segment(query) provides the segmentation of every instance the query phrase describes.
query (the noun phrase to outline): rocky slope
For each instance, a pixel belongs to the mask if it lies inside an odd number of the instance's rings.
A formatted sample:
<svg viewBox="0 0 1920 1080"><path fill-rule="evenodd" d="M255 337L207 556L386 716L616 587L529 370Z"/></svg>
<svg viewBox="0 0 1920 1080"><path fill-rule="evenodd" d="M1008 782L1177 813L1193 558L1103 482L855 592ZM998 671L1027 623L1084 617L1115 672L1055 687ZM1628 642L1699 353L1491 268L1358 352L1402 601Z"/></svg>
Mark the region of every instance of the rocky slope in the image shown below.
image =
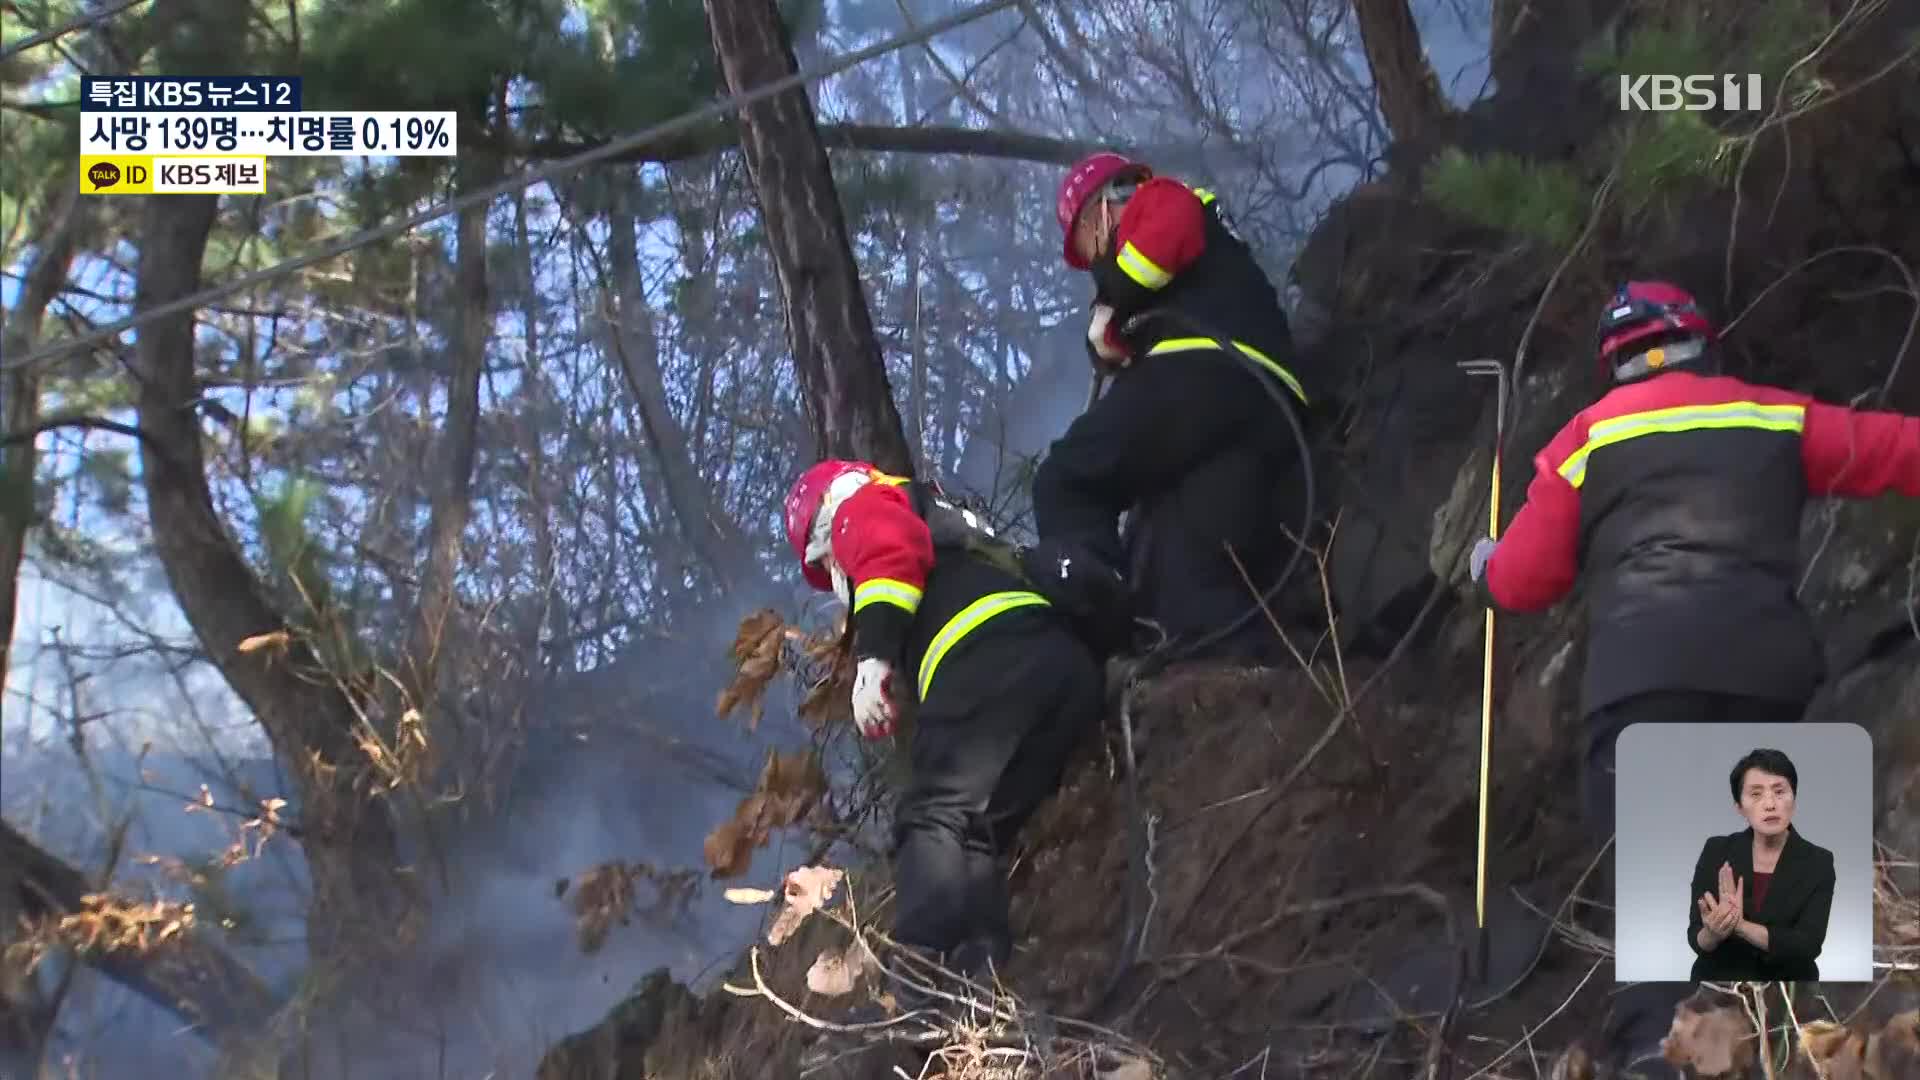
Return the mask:
<svg viewBox="0 0 1920 1080"><path fill-rule="evenodd" d="M1344 642L1363 624L1403 631L1417 611L1426 615L1409 648L1273 671L1179 670L1156 680L1137 709L1152 738L1142 773L1153 826L1155 912L1143 967L1106 1004L1106 1023L1148 1046L1174 1076L1416 1075L1451 991L1452 941L1471 934L1481 615L1458 596L1460 552L1484 526L1492 394L1453 368L1458 359L1510 356L1527 340L1507 453L1506 518L1519 506L1534 451L1600 388L1587 364L1594 304L1623 273L1683 279L1735 325L1727 343L1736 373L1780 381L1827 397L1920 413L1919 296L1894 261L1920 268L1920 79L1911 65L1759 137L1734 189L1700 185L1627 222L1607 213L1571 259L1460 220L1421 194L1421 161L1401 161L1392 180L1360 188L1333 210L1294 271L1327 330L1312 344L1354 373L1343 448L1325 468L1344 508L1327 576L1341 604ZM1601 897L1576 893L1596 851L1579 828L1573 755L1581 612L1577 600L1550 614L1502 622L1490 881L1503 884L1494 922L1541 928L1525 905L1557 913L1560 929L1496 940L1497 966L1526 979L1475 993L1452 1043L1470 1071L1503 1061L1525 1076L1594 1030L1606 1009L1612 974L1592 943L1607 932ZM1920 896L1911 858L1920 852L1920 506L1891 501L1815 509L1806 524L1807 600L1829 641L1832 676L1810 719L1859 723L1874 734L1879 841L1909 860L1888 870L1889 888ZM1092 746L1061 796L1037 819L1015 873L1020 949L1007 980L1035 1009L1066 1017L1091 1011L1120 935L1127 860L1124 800ZM603 1025L554 1048L542 1078L796 1076L807 1030L765 1000L716 992L703 1000L656 976ZM1462 119L1464 147L1571 160L1594 182L1606 172L1601 129L1620 120L1541 51L1568 47L1619 4L1574 3L1512 86ZM1908 39L1920 14L1901 9L1821 58L1821 74L1842 87L1881 71ZM766 984L811 1015L837 1008L803 988L807 963L845 933L817 920L797 939L763 954ZM1859 1023L1877 1025L1917 1002L1912 984L1825 989L1839 1015L1870 996ZM1889 907L1877 930L1887 951L1913 930ZM820 1075L889 1075L869 1054ZM1900 1036L1892 1028L1874 1052L1890 1063ZM858 893L882 899L876 879Z"/></svg>

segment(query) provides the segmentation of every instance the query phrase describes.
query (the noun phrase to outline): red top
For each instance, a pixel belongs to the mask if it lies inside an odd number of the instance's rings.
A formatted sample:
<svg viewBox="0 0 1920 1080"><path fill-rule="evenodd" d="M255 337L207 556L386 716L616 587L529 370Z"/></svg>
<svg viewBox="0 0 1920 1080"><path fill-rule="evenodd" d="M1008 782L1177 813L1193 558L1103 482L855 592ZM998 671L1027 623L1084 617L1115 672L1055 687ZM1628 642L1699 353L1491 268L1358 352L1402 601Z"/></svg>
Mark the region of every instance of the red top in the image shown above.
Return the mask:
<svg viewBox="0 0 1920 1080"><path fill-rule="evenodd" d="M1764 873L1755 871L1753 875L1753 888L1750 902L1742 905L1745 909L1744 915L1749 916L1760 908L1763 903L1773 875L1771 872Z"/></svg>
<svg viewBox="0 0 1920 1080"><path fill-rule="evenodd" d="M835 512L831 541L833 554L853 586L876 577L896 581L923 590L935 559L930 532L924 520L914 512L907 492L900 486L872 482L848 497Z"/></svg>
<svg viewBox="0 0 1920 1080"><path fill-rule="evenodd" d="M1143 259L1148 269L1175 278L1192 266L1205 251L1207 230L1205 205L1192 189L1177 180L1157 176L1143 183L1126 202L1114 227L1112 257L1137 265ZM1115 348L1124 348L1117 322L1107 328L1107 343ZM1124 315L1139 304L1129 302L1127 297L1108 297ZM1141 293L1149 296L1156 291L1137 284L1123 291Z"/></svg>
<svg viewBox="0 0 1920 1080"><path fill-rule="evenodd" d="M1486 569L1485 584L1500 608L1517 612L1542 611L1560 600L1576 584L1581 523L1581 491L1562 475L1561 466L1588 444L1593 425L1631 413L1745 399L1765 405L1802 405L1805 409L1800 451L1808 495L1871 498L1890 491L1920 499L1920 419L1889 412L1858 411L1817 401L1807 395L1727 377L1661 377L1615 390L1572 418L1535 458L1536 471L1523 506L1509 526ZM1702 492L1704 498L1717 498L1719 493Z"/></svg>

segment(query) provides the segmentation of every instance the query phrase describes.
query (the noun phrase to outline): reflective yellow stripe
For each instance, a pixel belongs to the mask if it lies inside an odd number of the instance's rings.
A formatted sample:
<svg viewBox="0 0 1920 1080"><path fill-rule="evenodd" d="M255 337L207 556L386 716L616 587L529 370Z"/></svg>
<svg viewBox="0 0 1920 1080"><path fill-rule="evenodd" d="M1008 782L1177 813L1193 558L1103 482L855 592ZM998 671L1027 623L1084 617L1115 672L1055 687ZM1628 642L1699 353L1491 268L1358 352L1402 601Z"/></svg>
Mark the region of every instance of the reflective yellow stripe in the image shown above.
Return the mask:
<svg viewBox="0 0 1920 1080"><path fill-rule="evenodd" d="M1171 274L1159 267L1143 254L1132 242L1127 241L1116 257L1117 264L1131 279L1147 289L1157 290L1166 286L1172 279Z"/></svg>
<svg viewBox="0 0 1920 1080"><path fill-rule="evenodd" d="M1243 353L1281 380L1304 404L1310 402L1299 382L1287 369L1259 350L1245 343L1236 340L1231 343ZM1165 339L1148 349L1148 355L1220 348L1213 338L1193 337Z"/></svg>
<svg viewBox="0 0 1920 1080"><path fill-rule="evenodd" d="M1763 405L1748 400L1710 405L1680 406L1623 415L1598 422L1591 426L1586 442L1559 466L1558 473L1577 489L1583 484L1590 455L1598 448L1650 434L1717 429L1752 429L1799 433L1804 427L1804 405Z"/></svg>
<svg viewBox="0 0 1920 1080"><path fill-rule="evenodd" d="M922 590L907 583L894 579L874 578L859 582L854 591L853 613L857 613L871 604L884 603L900 608L910 614L916 613L923 595Z"/></svg>
<svg viewBox="0 0 1920 1080"><path fill-rule="evenodd" d="M1202 205L1208 204L1214 201L1216 197L1214 192L1209 189L1203 188L1192 188L1193 193L1197 196Z"/></svg>
<svg viewBox="0 0 1920 1080"><path fill-rule="evenodd" d="M918 691L920 698L924 700L938 667L945 655L967 635L991 619L1010 610L1032 606L1047 606L1048 602L1038 594L1026 591L1008 591L987 594L968 605L950 619L933 638L920 664L918 674Z"/></svg>
<svg viewBox="0 0 1920 1080"><path fill-rule="evenodd" d="M892 486L901 486L911 483L910 478L888 474L875 470L871 474L872 481Z"/></svg>

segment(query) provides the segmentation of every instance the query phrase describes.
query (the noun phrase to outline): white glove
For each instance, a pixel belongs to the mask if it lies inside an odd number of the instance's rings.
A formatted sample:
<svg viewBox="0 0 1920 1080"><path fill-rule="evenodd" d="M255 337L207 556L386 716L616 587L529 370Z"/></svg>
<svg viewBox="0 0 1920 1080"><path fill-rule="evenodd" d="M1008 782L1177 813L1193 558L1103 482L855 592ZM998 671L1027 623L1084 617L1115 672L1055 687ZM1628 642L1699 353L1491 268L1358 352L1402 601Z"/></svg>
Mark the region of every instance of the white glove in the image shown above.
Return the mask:
<svg viewBox="0 0 1920 1080"><path fill-rule="evenodd" d="M866 658L858 662L851 698L853 718L862 735L870 739L882 738L892 734L898 713L892 697L893 666L889 661L878 658Z"/></svg>
<svg viewBox="0 0 1920 1080"><path fill-rule="evenodd" d="M1114 314L1112 307L1104 304L1095 304L1090 322L1087 337L1090 346L1099 359L1107 364L1124 367L1130 359L1128 353L1110 343L1107 338L1107 332Z"/></svg>
<svg viewBox="0 0 1920 1080"><path fill-rule="evenodd" d="M1489 537L1481 537L1476 543L1470 555L1470 572L1472 580L1476 583L1483 582L1488 563L1500 544L1496 539Z"/></svg>

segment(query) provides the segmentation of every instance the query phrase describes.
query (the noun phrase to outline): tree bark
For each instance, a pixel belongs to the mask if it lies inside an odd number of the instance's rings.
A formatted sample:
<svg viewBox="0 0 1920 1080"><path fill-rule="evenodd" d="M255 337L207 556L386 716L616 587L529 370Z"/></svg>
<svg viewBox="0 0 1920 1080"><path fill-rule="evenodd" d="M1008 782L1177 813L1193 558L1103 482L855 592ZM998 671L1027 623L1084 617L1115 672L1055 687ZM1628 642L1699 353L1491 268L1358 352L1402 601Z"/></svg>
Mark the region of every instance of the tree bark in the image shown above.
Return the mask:
<svg viewBox="0 0 1920 1080"><path fill-rule="evenodd" d="M1444 139L1454 112L1440 88L1439 81L1427 57L1408 0L1352 0L1379 106L1396 143L1431 146Z"/></svg>
<svg viewBox="0 0 1920 1080"><path fill-rule="evenodd" d="M771 584L737 525L715 499L711 487L699 474L684 429L670 406L660 362L659 341L644 287L636 237L636 220L630 208L630 191L617 192L609 218L609 246L611 288L606 290L607 342L635 398L645 435L659 465L670 504L689 545L719 578L723 591L729 595L765 597L771 590Z"/></svg>
<svg viewBox="0 0 1920 1080"><path fill-rule="evenodd" d="M460 566L462 538L471 516L471 485L475 461L481 384L491 328L492 309L489 296L487 270L489 205L484 203L458 212L456 229L455 286L458 307L446 417L430 503L426 553L405 662L412 674L411 687L415 706L424 709L436 697L445 630L455 604L455 579ZM489 181L491 173L484 173L465 186L470 190ZM437 728L442 736L451 729Z"/></svg>
<svg viewBox="0 0 1920 1080"><path fill-rule="evenodd" d="M758 196L787 317L788 333L818 456L861 458L891 472L910 476L914 466L893 397L813 107L804 88L794 88L741 110L740 139L744 159ZM729 93L740 94L795 72L798 67L775 0L703 0L713 44Z"/></svg>
<svg viewBox="0 0 1920 1080"><path fill-rule="evenodd" d="M198 1033L216 1042L231 1034L244 1034L266 1023L278 1006L270 990L244 964L191 928L182 935L144 951L123 950L79 952L76 959L177 1016ZM20 918L47 919L81 911L84 896L98 891L84 873L43 849L6 822L0 821L0 933L9 939L20 930Z"/></svg>
<svg viewBox="0 0 1920 1080"><path fill-rule="evenodd" d="M308 641L291 631L214 509L205 472L195 378L194 314L188 310L143 325L133 357L144 476L154 547L174 594L203 649L260 723L297 784L298 808L314 892L308 939L313 952L336 960L350 925L380 929L403 913L406 899L395 828L386 803L366 794L369 761L356 738L366 723L335 673L326 672ZM218 202L214 195L146 198L138 245L136 309L144 310L191 293L201 287L201 264ZM239 650L248 639L283 639L287 646Z"/></svg>
<svg viewBox="0 0 1920 1080"><path fill-rule="evenodd" d="M51 187L15 305L0 328L0 358L21 356L28 352L38 336L48 307L65 285L84 212L74 171L65 169ZM30 438L0 447L0 684L7 676L15 620L18 578L28 532L34 520L34 481L37 468L36 440ZM39 420L40 376L33 366L8 366L0 376L0 433L9 436L28 431Z"/></svg>

